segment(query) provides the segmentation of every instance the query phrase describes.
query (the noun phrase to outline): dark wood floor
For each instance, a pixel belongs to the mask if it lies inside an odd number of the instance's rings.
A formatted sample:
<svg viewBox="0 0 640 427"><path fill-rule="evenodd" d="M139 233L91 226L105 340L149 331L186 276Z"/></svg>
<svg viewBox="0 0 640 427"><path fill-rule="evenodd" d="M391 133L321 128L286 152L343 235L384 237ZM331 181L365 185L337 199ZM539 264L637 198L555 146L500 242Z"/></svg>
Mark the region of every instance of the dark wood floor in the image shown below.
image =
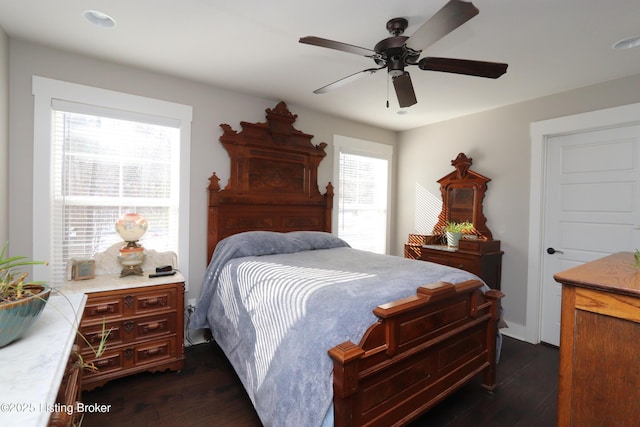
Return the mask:
<svg viewBox="0 0 640 427"><path fill-rule="evenodd" d="M145 373L113 381L102 387L83 394L83 402L89 403L111 404L110 412L104 414L87 414L82 422L83 427L104 426L212 426L261 427L260 423L240 383L224 355L214 342L186 348L186 368L179 373L169 372L151 374ZM497 427L552 426L556 423L557 402L558 349L543 345L533 345L505 337L497 373L500 388L492 395L481 388L479 379L463 387L453 395L413 423L410 427L452 427L475 426Z"/></svg>

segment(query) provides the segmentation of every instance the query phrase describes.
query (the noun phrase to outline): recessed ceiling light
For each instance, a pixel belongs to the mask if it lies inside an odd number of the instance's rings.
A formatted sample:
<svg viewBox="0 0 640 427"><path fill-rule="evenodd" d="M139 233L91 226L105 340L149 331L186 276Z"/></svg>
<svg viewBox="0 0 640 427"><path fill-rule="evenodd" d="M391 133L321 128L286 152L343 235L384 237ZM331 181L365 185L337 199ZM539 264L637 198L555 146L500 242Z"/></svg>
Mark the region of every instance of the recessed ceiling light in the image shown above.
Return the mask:
<svg viewBox="0 0 640 427"><path fill-rule="evenodd" d="M619 41L615 43L612 47L615 49L628 49L640 46L640 36L634 36L632 37L626 38Z"/></svg>
<svg viewBox="0 0 640 427"><path fill-rule="evenodd" d="M83 12L83 16L91 23L97 26L104 28L115 28L117 24L115 20L111 17L105 13L94 10L87 10Z"/></svg>

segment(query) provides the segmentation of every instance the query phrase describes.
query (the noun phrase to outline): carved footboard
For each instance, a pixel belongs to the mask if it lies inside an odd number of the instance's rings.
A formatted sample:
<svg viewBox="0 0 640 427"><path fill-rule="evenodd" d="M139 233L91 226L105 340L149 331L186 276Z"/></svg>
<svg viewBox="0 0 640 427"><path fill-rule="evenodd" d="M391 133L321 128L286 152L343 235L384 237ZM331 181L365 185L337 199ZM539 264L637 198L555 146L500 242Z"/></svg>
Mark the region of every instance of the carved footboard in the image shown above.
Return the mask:
<svg viewBox="0 0 640 427"><path fill-rule="evenodd" d="M491 390L495 389L496 339L501 299L504 295L499 291L491 290L483 294L481 290L482 284L474 280L455 285L441 282L419 288L415 296L377 307L373 312L381 319L367 330L359 345L348 341L330 349L329 354L334 361L334 406L336 427L357 426L391 426L406 424L433 406L476 375L484 371L483 386Z"/></svg>

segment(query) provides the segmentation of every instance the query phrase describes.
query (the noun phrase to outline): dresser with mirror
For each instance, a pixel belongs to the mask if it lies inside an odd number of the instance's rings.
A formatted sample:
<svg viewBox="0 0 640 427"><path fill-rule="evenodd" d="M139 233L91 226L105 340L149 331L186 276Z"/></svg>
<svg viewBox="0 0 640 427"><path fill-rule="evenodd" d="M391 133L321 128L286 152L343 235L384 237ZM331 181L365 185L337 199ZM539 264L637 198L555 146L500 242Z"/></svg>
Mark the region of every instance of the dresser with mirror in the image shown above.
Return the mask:
<svg viewBox="0 0 640 427"><path fill-rule="evenodd" d="M500 248L500 241L494 239L486 224L486 218L483 212L483 203L488 183L490 179L471 170L472 160L461 152L451 163L455 170L439 180L442 202L442 208L431 235L410 234L404 249L404 257L433 262L462 269L477 275L486 282L488 286L500 290L502 257L503 252ZM474 226L462 235L457 247L448 246L445 237L445 229L448 223L458 223L469 222Z"/></svg>

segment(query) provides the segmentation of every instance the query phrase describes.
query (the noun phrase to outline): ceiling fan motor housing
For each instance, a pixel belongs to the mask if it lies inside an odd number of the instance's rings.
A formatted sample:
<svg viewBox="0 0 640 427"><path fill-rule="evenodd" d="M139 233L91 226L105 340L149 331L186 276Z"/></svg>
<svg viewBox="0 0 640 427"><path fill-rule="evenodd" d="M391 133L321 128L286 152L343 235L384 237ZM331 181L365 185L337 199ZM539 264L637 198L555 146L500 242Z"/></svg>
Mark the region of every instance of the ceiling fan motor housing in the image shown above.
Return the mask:
<svg viewBox="0 0 640 427"><path fill-rule="evenodd" d="M414 64L419 59L420 53L411 49L406 47L405 43L408 37L404 36L393 36L382 40L375 45L374 51L378 54L374 56L374 61L380 66L387 66L388 72L391 76L395 76L403 74L405 65Z"/></svg>

